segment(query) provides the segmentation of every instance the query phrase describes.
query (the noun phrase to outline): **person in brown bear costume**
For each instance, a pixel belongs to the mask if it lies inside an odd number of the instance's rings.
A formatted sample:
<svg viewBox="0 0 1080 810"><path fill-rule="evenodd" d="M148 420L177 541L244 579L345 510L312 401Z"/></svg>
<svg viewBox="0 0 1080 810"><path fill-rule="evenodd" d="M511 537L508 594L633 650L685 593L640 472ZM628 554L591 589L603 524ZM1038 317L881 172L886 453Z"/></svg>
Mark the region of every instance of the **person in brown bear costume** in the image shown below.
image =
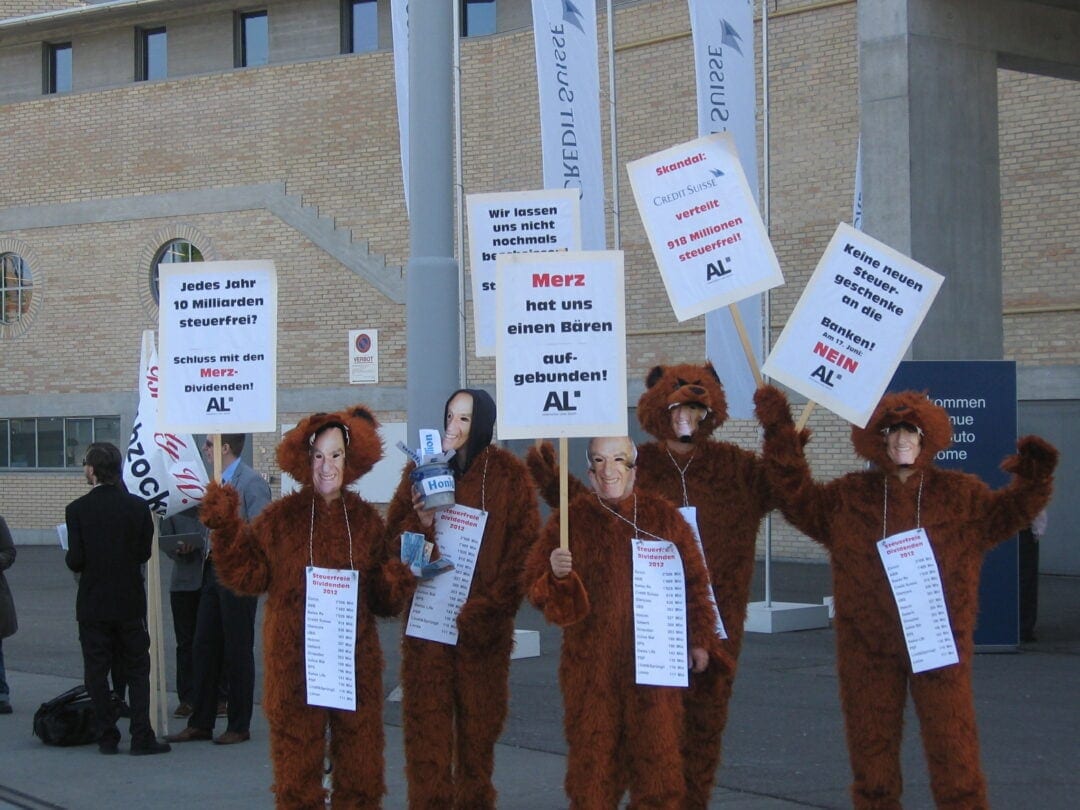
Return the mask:
<svg viewBox="0 0 1080 810"><path fill-rule="evenodd" d="M526 554L539 532L539 518L533 486L526 466L510 452L492 445L496 411L492 397L481 389L462 389L451 395L446 404L443 450L455 449L451 464L455 476L455 503L487 511L487 519L469 594L457 617L458 638L456 646L402 635L403 720L409 805L412 810L482 809L495 807L496 792L492 782L494 748L507 714L509 665L515 618L522 597L521 570ZM433 511L425 510L408 477L415 465L407 463L387 516L389 544L399 550L402 531L422 532L437 545Z"/></svg>
<svg viewBox="0 0 1080 810"><path fill-rule="evenodd" d="M755 392L758 417L765 427L764 456L774 490L781 497L783 514L797 528L829 550L835 596L838 676L853 778L852 795L855 809L895 810L901 807L900 743L906 691L911 692L920 724L933 794L938 807L971 810L988 807L985 780L980 767L971 678L974 627L978 606L978 582L985 552L1029 524L1050 498L1058 451L1036 436L1020 438L1017 453L1005 459L1001 468L1014 475L1009 485L994 491L974 475L935 468L932 458L951 443L952 427L946 411L920 392L887 393L864 428L852 427L851 436L856 453L876 466L823 484L813 481L783 393L770 385ZM881 539L923 527L935 556L959 663L913 674L898 610L876 545Z"/></svg>
<svg viewBox="0 0 1080 810"><path fill-rule="evenodd" d="M287 433L277 449L278 465L300 483L301 489L270 504L252 524L243 524L237 513L237 495L231 487L210 483L200 511L202 522L212 529L212 546L219 577L226 586L242 594L268 593L264 617L264 709L269 722L277 808L323 809L326 798L322 782L326 733L329 727L334 807L379 808L384 793L382 657L374 617L399 614L415 587L415 576L398 560L388 556L383 522L376 509L345 487L365 474L383 456L377 421L367 409L359 405L345 412L312 414ZM356 711L324 708L306 703L305 628L305 570L310 566L359 571L360 594L355 641Z"/></svg>
<svg viewBox="0 0 1080 810"><path fill-rule="evenodd" d="M682 689L636 684L632 544L636 538L669 540L676 546L684 568L687 609L687 631L693 672L730 668L731 663L715 638L713 616L708 599L708 576L688 525L668 500L634 487L634 446L628 437L594 439L589 445L589 478L594 490L579 493L568 506L569 549L560 549L560 513L554 512L527 560L525 574L530 599L550 621L564 628L559 674L564 704L564 726L569 747L565 786L572 810L615 810L628 786L631 808L684 808L685 794L680 740L683 720Z"/></svg>
<svg viewBox="0 0 1080 810"><path fill-rule="evenodd" d="M733 444L711 438L728 417L724 390L711 364L697 365L655 366L646 377L646 388L638 402L637 413L640 424L655 440L638 446L637 472L640 489L662 496L679 507L693 506L715 597L728 638L721 645L734 662L740 654L755 556L755 542L761 520L775 506L762 463L756 455ZM684 692L685 712L683 755L687 810L706 809L721 756L721 746L735 674L735 666L729 669L713 667L691 678L691 687ZM554 508L558 501L558 481L553 449L548 445L529 452L528 463L547 503ZM570 497L585 489L576 480Z"/></svg>

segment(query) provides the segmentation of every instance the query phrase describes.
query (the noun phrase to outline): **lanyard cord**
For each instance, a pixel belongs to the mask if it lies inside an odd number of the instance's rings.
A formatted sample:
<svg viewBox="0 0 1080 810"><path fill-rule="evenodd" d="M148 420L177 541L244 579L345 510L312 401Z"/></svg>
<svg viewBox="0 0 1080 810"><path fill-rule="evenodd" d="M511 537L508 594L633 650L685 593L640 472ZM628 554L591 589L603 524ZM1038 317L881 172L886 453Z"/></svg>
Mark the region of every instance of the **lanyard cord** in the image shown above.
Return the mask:
<svg viewBox="0 0 1080 810"><path fill-rule="evenodd" d="M883 526L883 539L887 537L887 514L888 492L888 473L884 478ZM916 529L921 526L921 500L924 478L924 473L920 472L920 476L919 485L917 493L917 500Z"/></svg>
<svg viewBox="0 0 1080 810"><path fill-rule="evenodd" d="M656 540L666 541L666 538L661 537L645 530L639 528L637 524L637 495L635 491L633 496L634 500L633 517L633 521L629 520L607 504L597 493L597 498L600 505L624 522L632 526L635 532L635 536L646 535Z"/></svg>
<svg viewBox="0 0 1080 810"><path fill-rule="evenodd" d="M689 507L688 493L685 479L685 475L696 454L692 452L690 458L686 463L686 465L680 468L678 462L676 461L669 448L665 447L666 451L673 464L680 475L683 495L683 507Z"/></svg>
<svg viewBox="0 0 1080 810"><path fill-rule="evenodd" d="M338 497L342 504L345 525L349 542L349 570L355 570L353 559L353 545L350 525L344 496L343 494ZM311 509L311 517L309 531L309 564L314 568L313 549L313 536L315 513L315 503L317 496L314 492L313 495Z"/></svg>

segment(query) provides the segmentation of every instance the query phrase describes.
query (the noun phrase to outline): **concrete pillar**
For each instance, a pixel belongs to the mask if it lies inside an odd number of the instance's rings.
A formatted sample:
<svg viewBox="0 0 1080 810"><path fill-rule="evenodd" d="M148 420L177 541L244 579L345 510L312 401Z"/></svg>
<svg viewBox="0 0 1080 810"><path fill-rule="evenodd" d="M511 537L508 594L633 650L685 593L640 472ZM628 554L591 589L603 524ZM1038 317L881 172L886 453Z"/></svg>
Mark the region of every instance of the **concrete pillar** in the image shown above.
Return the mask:
<svg viewBox="0 0 1080 810"><path fill-rule="evenodd" d="M865 231L947 277L910 351L911 359L1000 359L1003 351L1001 264L1001 218L998 167L996 52L986 43L950 37L958 14L978 14L979 8L935 0L860 0L857 8L860 43L860 92Z"/></svg>
<svg viewBox="0 0 1080 810"><path fill-rule="evenodd" d="M447 396L459 386L459 358L458 265L454 258L453 235L453 119L452 48L453 42L452 5L444 0L411 0L409 61L410 167L410 255L406 270L406 329L408 445L417 446L419 427L442 428L444 419L442 410Z"/></svg>

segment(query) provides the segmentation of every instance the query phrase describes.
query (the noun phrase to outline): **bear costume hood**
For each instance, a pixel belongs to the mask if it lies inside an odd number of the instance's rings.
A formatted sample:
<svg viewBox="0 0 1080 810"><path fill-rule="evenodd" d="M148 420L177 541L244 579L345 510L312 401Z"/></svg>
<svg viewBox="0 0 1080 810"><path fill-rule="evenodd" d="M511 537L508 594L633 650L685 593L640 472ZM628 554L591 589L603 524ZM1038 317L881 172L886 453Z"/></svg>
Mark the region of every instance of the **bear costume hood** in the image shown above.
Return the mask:
<svg viewBox="0 0 1080 810"><path fill-rule="evenodd" d="M920 452L912 466L918 469L924 469L932 465L935 454L949 446L952 440L952 424L945 409L931 402L926 392L905 391L886 394L875 409L864 429L853 425L851 432L852 444L857 455L892 473L898 467L888 457L885 437L882 431L901 423L907 423L920 429L922 433Z"/></svg>
<svg viewBox="0 0 1080 810"><path fill-rule="evenodd" d="M275 453L279 466L305 488L312 486L312 473L310 451L315 436L325 428L336 426L345 428L346 437L344 483L347 486L366 474L383 456L383 444L378 432L379 423L373 414L364 405L357 405L351 408L333 413L315 413L305 418L295 427L286 433Z"/></svg>
<svg viewBox="0 0 1080 810"><path fill-rule="evenodd" d="M671 366L655 366L646 377L646 389L638 401L637 414L640 425L645 431L658 440L678 439L671 425L670 410L680 405L696 403L709 409L698 428L691 437L692 444L700 444L708 441L714 432L726 421L728 414L724 389L711 363L703 365L686 364Z"/></svg>

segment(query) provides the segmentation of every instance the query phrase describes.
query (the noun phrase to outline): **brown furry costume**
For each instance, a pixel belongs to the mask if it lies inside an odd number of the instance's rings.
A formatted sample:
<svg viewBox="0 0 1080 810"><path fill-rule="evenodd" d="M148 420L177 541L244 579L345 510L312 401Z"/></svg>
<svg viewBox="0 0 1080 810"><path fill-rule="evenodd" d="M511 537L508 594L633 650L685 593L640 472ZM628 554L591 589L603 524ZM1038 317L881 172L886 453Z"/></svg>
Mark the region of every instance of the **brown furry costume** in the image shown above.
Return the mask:
<svg viewBox="0 0 1080 810"><path fill-rule="evenodd" d="M728 635L723 648L736 662L740 652L754 562L756 537L762 517L777 505L771 495L762 462L755 455L732 444L711 439L714 432L726 421L728 413L724 391L711 364L701 365L654 366L646 378L647 388L638 401L637 413L640 424L656 441L638 445L637 482L641 490L661 495L677 506L696 506L698 527L717 604ZM687 791L685 808L699 810L707 806L721 753L721 745L735 673L733 669L712 668L691 678L691 687L683 693L686 711L683 759ZM670 409L683 403L698 403L710 409L691 438L694 448L691 455L669 454L665 441L677 438L671 424ZM528 459L535 478L542 483L545 501L556 506L558 495L553 454L543 462L533 450Z"/></svg>
<svg viewBox="0 0 1080 810"><path fill-rule="evenodd" d="M366 473L383 454L376 421L366 408L356 407L346 412L310 415L286 435L277 449L278 464L301 484L301 490L270 504L249 527L237 517L236 491L211 482L201 508L201 521L213 529L213 553L221 582L241 594L268 593L264 618L264 709L269 722L277 807L323 809L325 792L322 786L325 728L330 725L334 807L377 808L385 791L383 749L381 653L374 617L398 614L415 586L415 578L399 560L388 559L382 519L373 507L348 490L328 505L313 489L308 439L325 424L336 423L349 427L343 482L348 484ZM361 591L356 630L356 712L307 705L304 644L305 567L310 566L359 570Z"/></svg>
<svg viewBox="0 0 1080 810"><path fill-rule="evenodd" d="M934 455L951 444L951 426L947 413L921 393L907 392L885 395L865 427L851 429L855 451L878 468L845 475L827 484L814 483L797 439L786 399L780 391L768 386L755 394L759 419L766 428L764 454L775 491L782 497L784 514L793 525L829 549L835 590L838 674L853 777L852 794L855 808L901 808L900 740L906 691L910 689L919 719L935 802L940 808L987 808L985 781L980 766L970 675L980 570L985 552L1026 526L1050 498L1057 451L1037 436L1019 440L1018 453L1005 459L1001 467L1015 476L1009 485L994 491L974 475L937 469L932 463ZM876 545L880 539L922 525L936 557L960 663L913 675L899 615ZM923 431L922 445L910 476L902 482L888 454L881 430L900 423L913 424Z"/></svg>
<svg viewBox="0 0 1080 810"><path fill-rule="evenodd" d="M630 808L685 808L682 757L679 746L683 717L682 689L636 685L631 542L635 529L612 514L592 492L581 492L569 505L569 546L573 556L573 571L563 579L557 579L550 569L550 554L559 544L558 511L553 514L527 560L524 580L530 585L529 598L551 622L564 628L559 676L564 704L564 726L569 747L565 786L572 810L615 810L626 787L630 789ZM690 645L710 651L709 670L730 670L731 662L718 646L707 596L707 575L688 526L667 500L637 489L612 508L648 532L674 542L682 557L685 572Z"/></svg>
<svg viewBox="0 0 1080 810"><path fill-rule="evenodd" d="M469 596L457 618L459 635L456 647L402 635L403 724L410 809L495 808L496 792L493 785L494 748L507 714L509 662L513 638L513 622L522 597L520 573L524 558L539 532L539 518L532 483L525 465L511 453L490 444L494 419L494 404L485 392L469 390L475 399L466 470L456 472L455 503L486 510L488 515ZM402 531L424 532L434 542L434 529L424 530L413 508L410 473L414 465L410 462L405 469L387 516L389 545L399 549Z"/></svg>

